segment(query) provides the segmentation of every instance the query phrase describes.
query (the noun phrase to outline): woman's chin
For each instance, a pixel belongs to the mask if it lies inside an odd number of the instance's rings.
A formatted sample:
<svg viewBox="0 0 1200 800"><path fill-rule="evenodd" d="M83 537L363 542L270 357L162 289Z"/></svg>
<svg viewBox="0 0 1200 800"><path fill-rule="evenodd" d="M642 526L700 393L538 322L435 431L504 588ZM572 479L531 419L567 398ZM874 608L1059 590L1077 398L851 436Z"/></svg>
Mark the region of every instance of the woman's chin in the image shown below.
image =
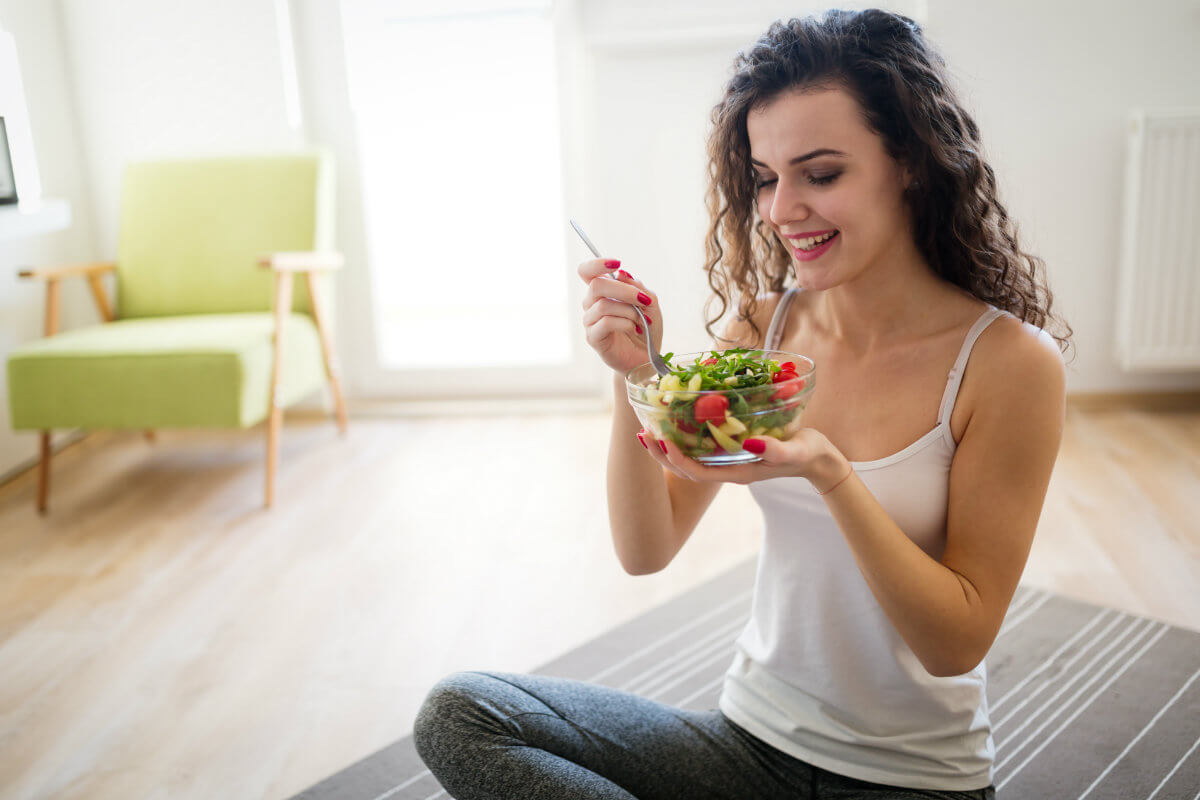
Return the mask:
<svg viewBox="0 0 1200 800"><path fill-rule="evenodd" d="M841 281L834 271L803 262L793 260L793 275L797 286L807 291L823 291L837 285Z"/></svg>

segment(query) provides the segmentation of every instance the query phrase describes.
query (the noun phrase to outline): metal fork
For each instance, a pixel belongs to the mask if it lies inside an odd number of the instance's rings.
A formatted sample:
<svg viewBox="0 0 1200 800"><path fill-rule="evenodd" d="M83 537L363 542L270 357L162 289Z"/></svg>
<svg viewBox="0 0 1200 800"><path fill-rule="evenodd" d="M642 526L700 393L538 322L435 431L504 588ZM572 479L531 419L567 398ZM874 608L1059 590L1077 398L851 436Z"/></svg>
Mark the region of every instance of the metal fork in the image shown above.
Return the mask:
<svg viewBox="0 0 1200 800"><path fill-rule="evenodd" d="M671 369L662 358L653 348L650 330L650 324L642 310L636 306L632 306L641 319L648 356L658 375L663 376L670 373ZM589 239L577 222L570 218L570 223L584 243L596 258L602 257L595 245ZM619 282L618 279L606 273L603 277Z"/></svg>

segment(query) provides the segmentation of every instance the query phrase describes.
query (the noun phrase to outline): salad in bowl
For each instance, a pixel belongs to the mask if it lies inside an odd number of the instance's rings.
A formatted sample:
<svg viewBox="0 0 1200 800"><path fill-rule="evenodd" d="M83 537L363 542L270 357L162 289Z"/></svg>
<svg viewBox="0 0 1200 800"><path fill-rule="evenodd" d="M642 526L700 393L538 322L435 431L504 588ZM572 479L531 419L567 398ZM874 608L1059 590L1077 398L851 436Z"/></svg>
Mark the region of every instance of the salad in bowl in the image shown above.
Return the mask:
<svg viewBox="0 0 1200 800"><path fill-rule="evenodd" d="M685 455L705 464L731 464L758 461L761 457L742 448L743 440L760 434L786 441L802 426L801 418L815 385L815 363L805 356L781 351L734 348L673 356L673 352L662 356L672 371L660 377L649 362L631 370L625 375L628 399L643 427L657 438L674 442Z"/></svg>

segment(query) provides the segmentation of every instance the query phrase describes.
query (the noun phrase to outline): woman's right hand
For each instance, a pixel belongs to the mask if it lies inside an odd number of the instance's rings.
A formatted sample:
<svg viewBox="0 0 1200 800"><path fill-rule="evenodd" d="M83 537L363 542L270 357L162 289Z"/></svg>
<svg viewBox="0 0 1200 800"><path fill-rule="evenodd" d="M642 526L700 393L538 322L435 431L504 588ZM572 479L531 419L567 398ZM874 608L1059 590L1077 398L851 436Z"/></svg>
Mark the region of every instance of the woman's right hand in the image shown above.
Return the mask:
<svg viewBox="0 0 1200 800"><path fill-rule="evenodd" d="M651 324L651 338L655 352L661 352L663 319L657 296L620 267L620 262L612 259L593 259L580 264L577 272L588 286L582 302L586 342L609 367L621 374L649 360L643 335L640 331L641 321L633 306L640 308ZM606 274L617 279L612 281Z"/></svg>

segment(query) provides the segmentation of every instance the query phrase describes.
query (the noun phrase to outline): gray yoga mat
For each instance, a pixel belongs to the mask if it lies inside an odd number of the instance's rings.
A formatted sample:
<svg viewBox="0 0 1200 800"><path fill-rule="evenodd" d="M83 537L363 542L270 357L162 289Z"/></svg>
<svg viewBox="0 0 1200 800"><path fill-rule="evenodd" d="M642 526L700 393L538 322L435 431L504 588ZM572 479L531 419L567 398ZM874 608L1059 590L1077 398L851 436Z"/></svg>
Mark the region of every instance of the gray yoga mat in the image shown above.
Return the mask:
<svg viewBox="0 0 1200 800"><path fill-rule="evenodd" d="M1022 586L1018 590L988 659L989 701L997 750L995 786L1000 800L1200 800L1200 633ZM749 615L755 563L752 559L535 670L542 674L592 681L693 710L715 708L723 675L733 656L733 642ZM433 800L448 797L420 761L408 736L339 772L296 796L297 800Z"/></svg>

